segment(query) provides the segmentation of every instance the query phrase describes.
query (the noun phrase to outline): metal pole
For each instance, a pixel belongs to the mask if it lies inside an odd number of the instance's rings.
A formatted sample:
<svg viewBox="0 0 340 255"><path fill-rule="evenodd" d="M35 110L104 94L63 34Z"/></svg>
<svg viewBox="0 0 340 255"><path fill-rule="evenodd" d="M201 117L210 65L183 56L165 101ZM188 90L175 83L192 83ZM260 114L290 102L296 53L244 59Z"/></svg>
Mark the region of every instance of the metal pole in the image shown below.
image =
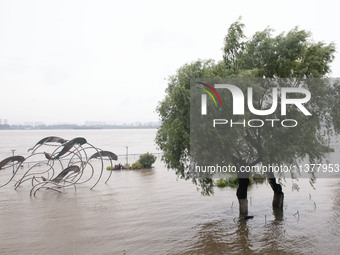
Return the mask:
<svg viewBox="0 0 340 255"><path fill-rule="evenodd" d="M128 164L128 146L126 146L126 164Z"/></svg>
<svg viewBox="0 0 340 255"><path fill-rule="evenodd" d="M15 149L10 150L12 151L12 156L14 156ZM14 168L14 161L13 163L13 175L15 171Z"/></svg>

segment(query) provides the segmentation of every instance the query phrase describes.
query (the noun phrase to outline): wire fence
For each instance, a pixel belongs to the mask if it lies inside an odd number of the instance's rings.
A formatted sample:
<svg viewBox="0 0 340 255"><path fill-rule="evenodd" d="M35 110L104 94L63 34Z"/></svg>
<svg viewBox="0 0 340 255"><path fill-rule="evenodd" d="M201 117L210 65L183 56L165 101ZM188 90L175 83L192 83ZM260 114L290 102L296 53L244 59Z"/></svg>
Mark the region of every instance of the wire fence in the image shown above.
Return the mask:
<svg viewBox="0 0 340 255"><path fill-rule="evenodd" d="M135 153L131 154L127 153L128 154L123 154L117 155L118 158L117 163L122 163L127 164L135 162L139 157L141 155L145 153ZM24 167L27 166L29 169L29 167L34 165L38 166L47 162L49 161L46 159L43 160L30 161L26 161L21 164L23 168ZM157 157L158 158L159 158L164 154L161 152L153 152L149 154L151 154ZM63 158L57 160L64 161L69 161L72 159L70 158ZM109 159L107 159L103 158L103 161L109 161Z"/></svg>
<svg viewBox="0 0 340 255"><path fill-rule="evenodd" d="M128 153L128 148L127 151L125 154L121 154L117 155L118 158L117 163L121 163L128 164L135 162L139 157L141 155L145 153ZM40 165L38 164L43 164L49 161L46 159L43 160L30 161L26 162L26 161L22 163L22 167L26 166L29 167L35 164L38 166ZM335 152L340 152L340 143L335 143L333 144L329 144L328 146L329 150L327 151L332 152L332 148L334 151ZM158 159L159 158L163 155L163 152L153 152L149 154L155 155ZM59 160L63 161L68 161L71 159L69 158L66 158L62 159ZM105 161L109 161L109 159L102 159ZM12 150L13 156L14 154Z"/></svg>

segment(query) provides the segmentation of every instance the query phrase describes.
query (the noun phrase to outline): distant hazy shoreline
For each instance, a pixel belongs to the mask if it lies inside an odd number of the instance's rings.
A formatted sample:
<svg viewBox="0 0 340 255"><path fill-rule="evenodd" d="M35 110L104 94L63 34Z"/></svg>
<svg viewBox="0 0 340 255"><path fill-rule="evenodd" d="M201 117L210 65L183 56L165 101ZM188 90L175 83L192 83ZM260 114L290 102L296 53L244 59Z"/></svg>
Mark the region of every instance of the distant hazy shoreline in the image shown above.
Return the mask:
<svg viewBox="0 0 340 255"><path fill-rule="evenodd" d="M84 130L103 129L156 129L160 126L136 125L138 126L126 125L99 125L91 126L87 125L67 124L62 124L58 125L41 125L37 126L23 125L0 125L0 130L54 130L58 129L69 130Z"/></svg>

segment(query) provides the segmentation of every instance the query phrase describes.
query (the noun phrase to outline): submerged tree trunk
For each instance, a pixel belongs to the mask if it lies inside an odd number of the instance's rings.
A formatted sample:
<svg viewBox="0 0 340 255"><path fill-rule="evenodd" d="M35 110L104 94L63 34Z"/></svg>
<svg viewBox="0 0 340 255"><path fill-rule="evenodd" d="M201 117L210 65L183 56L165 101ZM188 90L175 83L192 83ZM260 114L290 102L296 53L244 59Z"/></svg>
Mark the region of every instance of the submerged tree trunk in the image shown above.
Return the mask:
<svg viewBox="0 0 340 255"><path fill-rule="evenodd" d="M268 178L270 184L274 192L274 195L272 204L273 208L282 209L283 207L284 194L282 191L282 187L280 184L276 183L276 179L275 178L273 174L271 177L274 177L274 178Z"/></svg>
<svg viewBox="0 0 340 255"><path fill-rule="evenodd" d="M239 211L240 215L245 216L249 215L248 214L248 205L247 194L247 190L249 182L249 174L248 176L244 176L238 175L239 186L238 187L237 192L237 196L239 203Z"/></svg>

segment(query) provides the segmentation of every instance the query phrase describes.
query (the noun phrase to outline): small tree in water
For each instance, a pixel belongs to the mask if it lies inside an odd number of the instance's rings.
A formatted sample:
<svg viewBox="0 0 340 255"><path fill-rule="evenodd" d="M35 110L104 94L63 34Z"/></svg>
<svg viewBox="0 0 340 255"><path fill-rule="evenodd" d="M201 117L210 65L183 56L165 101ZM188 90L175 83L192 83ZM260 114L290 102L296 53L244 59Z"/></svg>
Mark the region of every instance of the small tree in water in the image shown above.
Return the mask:
<svg viewBox="0 0 340 255"><path fill-rule="evenodd" d="M192 180L201 190L203 194L212 194L214 185L212 178L194 178L188 170L191 152L198 148L190 148L190 79L210 78L214 79L227 77L272 78L323 78L330 70L330 65L334 57L335 47L332 43L327 45L322 42L312 42L310 33L295 28L288 32L274 37L270 29L255 33L253 37L246 40L243 31L244 26L239 20L230 26L224 41L223 60L217 63L212 60L203 61L199 60L185 65L178 69L177 73L170 78L165 98L160 103L157 109L162 121L156 137L156 143L164 153L162 158L168 167L174 169L179 177ZM311 162L323 158L324 148L324 140L320 135L325 129L339 131L340 124L339 120L340 90L338 85L324 83L319 86L308 87L312 95L318 95L310 101L313 106L313 117L303 119L308 123L297 128L279 129L264 127L236 129L220 138L221 149L218 153L224 157L224 163L236 166L252 166L260 163L265 164L289 164L296 163L298 159L308 158ZM238 176L239 182L237 193L239 201L241 214L248 214L247 189L249 181L249 175ZM274 192L273 207L283 208L283 194L281 185L277 182L273 174L269 172L268 179ZM256 109L261 109L262 97L254 94ZM263 87L264 95L268 95L269 88Z"/></svg>
<svg viewBox="0 0 340 255"><path fill-rule="evenodd" d="M156 156L152 155L154 154L149 153L145 153L145 154L140 155L138 162L139 163L144 167L142 168L151 168L154 163L156 160Z"/></svg>

